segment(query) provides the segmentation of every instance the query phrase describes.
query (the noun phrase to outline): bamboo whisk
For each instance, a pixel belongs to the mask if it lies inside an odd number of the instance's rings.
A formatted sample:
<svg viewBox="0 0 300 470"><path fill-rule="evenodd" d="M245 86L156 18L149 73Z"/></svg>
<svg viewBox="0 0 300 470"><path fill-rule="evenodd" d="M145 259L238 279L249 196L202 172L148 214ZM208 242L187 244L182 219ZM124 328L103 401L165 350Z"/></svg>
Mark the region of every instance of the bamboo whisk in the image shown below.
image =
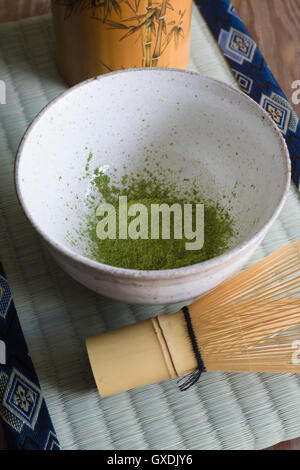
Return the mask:
<svg viewBox="0 0 300 470"><path fill-rule="evenodd" d="M202 361L206 371L249 372L300 372L300 241L285 246L221 285L182 311L169 315L163 315L138 324L94 337L87 340L87 347L91 364L97 385L102 396L108 395L158 381L186 375L198 369L198 378L201 373ZM186 384L192 384L195 380L191 377Z"/></svg>

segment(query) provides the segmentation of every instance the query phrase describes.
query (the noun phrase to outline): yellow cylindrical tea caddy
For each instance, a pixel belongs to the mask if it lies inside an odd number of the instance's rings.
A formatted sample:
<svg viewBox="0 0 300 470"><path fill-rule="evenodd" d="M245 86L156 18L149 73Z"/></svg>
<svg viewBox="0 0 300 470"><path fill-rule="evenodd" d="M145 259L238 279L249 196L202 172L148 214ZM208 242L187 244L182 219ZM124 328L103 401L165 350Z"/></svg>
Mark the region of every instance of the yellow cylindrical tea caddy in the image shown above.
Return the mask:
<svg viewBox="0 0 300 470"><path fill-rule="evenodd" d="M61 74L68 83L73 85L88 78L112 71L129 68L144 67L168 67L186 69L189 60L192 5L192 0L162 0L158 1L146 0L52 0L52 10L56 44L57 63Z"/></svg>

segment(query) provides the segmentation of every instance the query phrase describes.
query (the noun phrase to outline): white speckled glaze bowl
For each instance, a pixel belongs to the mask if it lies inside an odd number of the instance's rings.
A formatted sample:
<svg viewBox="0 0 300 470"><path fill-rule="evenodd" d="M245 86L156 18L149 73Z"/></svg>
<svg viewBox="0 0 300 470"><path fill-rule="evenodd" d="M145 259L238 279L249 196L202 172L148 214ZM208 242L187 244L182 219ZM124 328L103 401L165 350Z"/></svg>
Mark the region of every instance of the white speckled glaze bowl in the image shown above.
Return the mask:
<svg viewBox="0 0 300 470"><path fill-rule="evenodd" d="M192 72L156 68L152 69L134 69L112 73L82 83L67 91L46 106L30 125L21 142L16 159L15 176L17 193L24 212L59 264L75 279L96 292L131 303L164 304L191 299L213 288L231 276L243 266L261 241L282 207L288 192L290 177L290 166L287 148L279 131L267 114L252 99L222 83ZM77 212L72 209L86 195L88 180L78 176L84 175L88 149L93 151L92 167L117 168L121 176L125 164L129 170L138 171L144 164L145 149L150 149L157 155L168 154L168 159L161 159L162 166L183 170L180 179L195 177L203 192L217 199L222 195L230 196L234 189L236 196L231 214L238 223L239 235L233 240L232 247L222 255L201 263L178 269L158 271L141 271L124 269L101 264L83 255L80 250L70 246L66 239L67 232L78 223Z"/></svg>

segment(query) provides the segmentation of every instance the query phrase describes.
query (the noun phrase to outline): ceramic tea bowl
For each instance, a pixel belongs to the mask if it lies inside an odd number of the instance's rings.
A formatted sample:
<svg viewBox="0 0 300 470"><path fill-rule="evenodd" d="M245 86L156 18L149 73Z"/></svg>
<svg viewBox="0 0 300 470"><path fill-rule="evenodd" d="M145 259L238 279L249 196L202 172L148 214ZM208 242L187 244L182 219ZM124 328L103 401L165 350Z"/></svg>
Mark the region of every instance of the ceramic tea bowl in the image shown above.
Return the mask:
<svg viewBox="0 0 300 470"><path fill-rule="evenodd" d="M134 69L112 73L81 83L62 94L43 109L30 125L23 138L18 151L15 169L16 188L20 203L28 219L56 260L68 274L89 288L101 294L131 303L158 304L174 303L194 298L215 287L240 269L253 253L280 212L288 192L290 177L290 166L287 148L279 130L263 109L244 94L222 83L192 72L157 68L153 69ZM144 165L145 155L150 149L165 170L178 171L178 185L189 178L196 178L201 191L213 200L221 197L231 205L230 212L237 224L237 234L233 239L229 249L219 256L204 262L176 269L156 271L146 271L119 268L100 263L88 257L84 251L81 242L69 244L67 235L78 226L81 203L87 194L88 179L84 177L88 153L92 152L93 156L89 164L94 168L115 168L120 178L125 171L139 171Z"/></svg>

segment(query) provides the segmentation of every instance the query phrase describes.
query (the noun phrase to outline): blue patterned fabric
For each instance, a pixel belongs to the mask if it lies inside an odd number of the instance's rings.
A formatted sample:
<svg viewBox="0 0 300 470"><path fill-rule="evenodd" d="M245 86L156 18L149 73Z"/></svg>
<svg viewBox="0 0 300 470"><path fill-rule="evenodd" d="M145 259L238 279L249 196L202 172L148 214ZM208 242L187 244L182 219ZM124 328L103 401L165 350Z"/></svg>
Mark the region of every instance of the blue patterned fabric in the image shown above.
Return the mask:
<svg viewBox="0 0 300 470"><path fill-rule="evenodd" d="M265 109L280 129L286 141L290 155L292 167L292 178L300 191L300 126L297 115L292 108L268 67L262 55L229 0L195 0L203 16L215 37L242 89L246 93Z"/></svg>
<svg viewBox="0 0 300 470"><path fill-rule="evenodd" d="M14 305L10 289L1 264L0 265L0 418L2 422L8 450L60 450L59 443L52 424L39 384L25 341Z"/></svg>

